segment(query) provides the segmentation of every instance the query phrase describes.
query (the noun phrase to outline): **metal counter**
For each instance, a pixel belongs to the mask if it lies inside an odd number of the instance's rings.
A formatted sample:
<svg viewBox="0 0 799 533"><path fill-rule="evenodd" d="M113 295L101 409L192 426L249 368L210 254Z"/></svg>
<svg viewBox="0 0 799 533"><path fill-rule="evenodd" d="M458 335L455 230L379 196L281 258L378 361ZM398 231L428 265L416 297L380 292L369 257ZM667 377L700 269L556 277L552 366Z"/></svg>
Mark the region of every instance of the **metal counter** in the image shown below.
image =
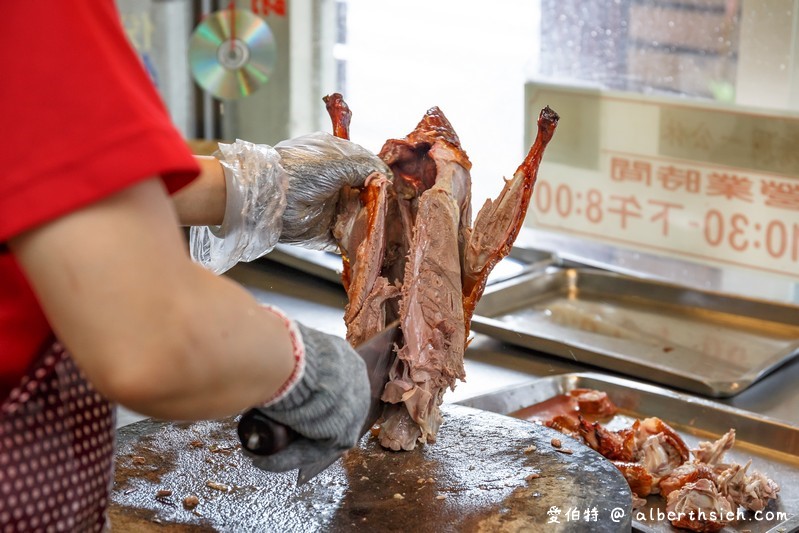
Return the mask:
<svg viewBox="0 0 799 533"><path fill-rule="evenodd" d="M238 265L227 275L249 289L260 301L279 306L291 316L309 326L326 332L344 336L343 309L346 303L346 295L340 286L268 260L262 260L255 263ZM568 373L588 371L607 374L609 372L582 363L576 359L572 362L542 353L513 346L480 334L473 334L474 338L465 355L466 382L459 383L454 391L447 392L444 402L455 402L510 386L530 381L536 378ZM715 401L778 419L799 426L799 359L778 369L733 398Z"/></svg>
<svg viewBox="0 0 799 533"><path fill-rule="evenodd" d="M799 425L799 380L799 359L788 363L732 398L703 400L693 396L683 396L659 389L659 394L648 399L644 393L654 388L643 385L640 378L632 382L617 378L635 379L585 364L576 357L574 361L504 343L494 338L476 333L465 355L466 382L458 383L456 389L445 394L444 403L465 402L481 409L478 413L504 413L508 411L486 405L486 399L495 396L503 401L519 397L519 391L549 389L555 385L580 379L571 385L601 388L611 394L612 385L624 382L629 389L640 393L635 398L643 397L646 401L634 402L641 412L637 417L660 416L678 396L681 403L671 409L669 421L674 424L674 409L689 423L682 426L710 428L718 434L728 427L736 427L742 448L740 463L752 458L757 469L765 472L784 486L780 499L768 509L788 512L788 519L779 523L768 520L747 525L757 532L793 530L799 518L795 511L798 500L794 488L799 465L795 459L796 429ZM348 299L340 284L270 260L263 260L255 263L239 265L226 275L249 290L259 301L279 306L291 316L311 327L344 337L343 309ZM137 509L158 510L158 520L185 520L184 513L163 506L163 502L152 499L152 486L144 484L138 494L128 495L133 489L116 493L116 516L111 517L120 526L139 516L131 513ZM238 494L238 501L231 494L222 500L209 496L210 500L205 502L206 509L216 509L214 502L236 503L227 507L239 513L254 507ZM124 475L125 458L132 453L126 447L126 436L140 427L149 427L150 421L128 426L120 431L120 454ZM645 523L636 518L632 530L646 532L675 530L663 520ZM123 426L141 420L140 416L120 408L118 425ZM785 422L790 428L771 420L769 431L764 432L758 415ZM653 497L648 500L647 509L665 509L663 501ZM687 443L694 445L705 433L682 434ZM285 506L289 513L303 513L304 506ZM144 499L141 505L125 504L134 497ZM362 488L356 494L369 496L375 490ZM154 514L140 517L143 523L151 524ZM254 485L249 481L237 484L249 491ZM333 476L341 474L339 466L324 475ZM265 503L259 492L255 492L258 507ZM229 516L214 510L209 516L218 518ZM173 488L172 481L162 480L162 485ZM356 475L354 479L369 480L368 476ZM423 503L413 502L420 510L425 508ZM718 406L723 403L743 411ZM683 407L686 402L691 404L690 412ZM178 441L165 439L171 447ZM730 412L738 418L730 423ZM224 461L227 470L230 459L225 456ZM231 434L226 436L231 442L236 439ZM552 492L562 498L562 490ZM447 405L445 411L459 406ZM396 501L387 497L379 501ZM432 505L440 504L440 500L433 500ZM622 400L629 394L618 395ZM420 476L412 475L411 482ZM451 434L444 432L442 439ZM253 472L250 468L240 472ZM444 446L435 452L448 449ZM203 464L202 473L208 469ZM744 410L755 414L751 417ZM346 510L346 497L343 504Z"/></svg>

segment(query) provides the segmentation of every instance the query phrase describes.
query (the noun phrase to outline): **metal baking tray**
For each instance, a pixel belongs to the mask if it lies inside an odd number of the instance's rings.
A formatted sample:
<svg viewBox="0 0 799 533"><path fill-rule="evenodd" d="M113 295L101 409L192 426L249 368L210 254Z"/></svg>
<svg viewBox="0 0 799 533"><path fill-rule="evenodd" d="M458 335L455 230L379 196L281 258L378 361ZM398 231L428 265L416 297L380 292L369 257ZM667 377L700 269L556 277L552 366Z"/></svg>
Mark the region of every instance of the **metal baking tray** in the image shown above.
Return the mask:
<svg viewBox="0 0 799 533"><path fill-rule="evenodd" d="M507 414L578 388L603 390L618 407L621 419L659 417L673 427L691 448L695 448L699 441L715 440L732 428L736 429L736 444L725 456L727 460L743 464L752 459L752 468L760 471L778 483L781 488L778 499L770 503L762 520L739 521L721 531L749 531L753 533L779 533L795 531L799 528L799 429L780 421L690 395L677 393L663 388L621 378L592 373L575 373L549 377L457 402L458 404L502 414ZM666 521L658 522L648 520L650 516L657 517L657 510L665 511L665 501L658 495L648 497L643 517L633 513L633 530L645 532L679 532Z"/></svg>
<svg viewBox="0 0 799 533"><path fill-rule="evenodd" d="M322 251L304 249L296 246L284 245L277 245L274 250L263 258L271 260L321 278L341 285L342 262L341 256L335 253ZM486 284L489 285L518 276L531 271L540 270L550 265L559 264L558 259L552 253L534 249L513 248L508 256L499 262L490 274Z"/></svg>
<svg viewBox="0 0 799 533"><path fill-rule="evenodd" d="M708 396L729 397L739 393L774 369L799 355L799 307L701 291L658 281L640 279L594 269L550 267L542 271L531 272L488 287L477 307L471 325L472 329L510 343Z"/></svg>

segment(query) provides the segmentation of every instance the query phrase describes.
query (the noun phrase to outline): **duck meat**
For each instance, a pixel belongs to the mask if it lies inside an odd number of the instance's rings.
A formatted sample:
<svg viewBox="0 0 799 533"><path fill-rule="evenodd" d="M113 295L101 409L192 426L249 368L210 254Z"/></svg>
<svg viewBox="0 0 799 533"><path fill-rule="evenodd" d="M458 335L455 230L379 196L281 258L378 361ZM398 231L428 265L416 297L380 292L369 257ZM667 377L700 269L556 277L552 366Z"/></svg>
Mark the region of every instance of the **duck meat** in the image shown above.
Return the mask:
<svg viewBox="0 0 799 533"><path fill-rule="evenodd" d="M682 438L669 424L656 417L633 420L632 424L613 431L598 422L590 422L586 418L592 410L611 416L618 410L610 399L605 400L598 390L574 389L566 396L570 401L557 403L558 409L551 408L550 400L541 403L548 417L541 422L581 441L607 458L622 472L633 493L633 507L638 508L649 503L643 498L658 494L666 500L669 520L676 527L698 531L718 531L741 517L743 511L762 511L779 496L780 486L761 472L750 471L751 459L744 465L725 462L725 455L735 444L736 431L733 427L715 441L700 441L695 449L689 449ZM516 412L521 413L537 412L534 405ZM578 410L572 403L582 399ZM607 419L608 424L616 421Z"/></svg>
<svg viewBox="0 0 799 533"><path fill-rule="evenodd" d="M343 281L348 297L345 318L348 339L354 346L372 336L394 320L400 319L402 335L395 348L395 358L382 399L386 403L378 435L382 446L395 450L411 450L419 443L433 443L442 421L439 408L445 392L465 377L463 357L468 341L471 317L493 267L508 254L523 223L543 153L554 132L559 116L547 106L538 117L539 133L529 153L511 180L506 181L497 199L487 201L471 225L471 163L449 121L438 107L429 109L415 129L403 139L389 139L378 154L391 171L386 175L372 175L361 188L341 191L334 233L343 258ZM348 138L351 113L339 94L324 98L336 135Z"/></svg>
<svg viewBox="0 0 799 533"><path fill-rule="evenodd" d="M735 513L731 504L725 496L719 492L715 485L709 479L701 479L693 483L688 483L678 490L670 493L667 499L667 512L673 527L684 528L699 532L715 532L720 530L734 519Z"/></svg>
<svg viewBox="0 0 799 533"><path fill-rule="evenodd" d="M776 499L780 488L775 482L759 472L755 471L748 475L747 472L751 465L750 459L745 466L734 464L718 475L717 482L720 492L729 498L731 502L752 511L763 511L771 499Z"/></svg>

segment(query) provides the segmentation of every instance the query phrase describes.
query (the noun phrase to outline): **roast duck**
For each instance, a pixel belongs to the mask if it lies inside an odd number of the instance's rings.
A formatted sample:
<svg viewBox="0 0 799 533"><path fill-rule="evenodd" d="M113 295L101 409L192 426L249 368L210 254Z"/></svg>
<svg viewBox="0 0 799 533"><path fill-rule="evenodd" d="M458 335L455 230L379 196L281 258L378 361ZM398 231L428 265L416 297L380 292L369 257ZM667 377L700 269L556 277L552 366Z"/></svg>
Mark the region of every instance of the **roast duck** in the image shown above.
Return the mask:
<svg viewBox="0 0 799 533"><path fill-rule="evenodd" d="M394 450L411 450L419 443L434 443L442 420L439 408L444 392L465 378L463 361L473 313L492 268L509 253L524 221L542 155L555 130L559 116L547 106L538 117L538 133L528 155L494 201L488 199L472 222L470 162L453 128L441 110L433 106L405 139L388 139L379 154L390 170L389 176L374 172L361 188L347 188L341 192L334 232L343 261L342 281L348 297L345 315L348 342L356 346L399 318L402 336L395 346L395 359L382 398L385 404L377 435L382 446ZM350 110L339 93L324 97L336 137L349 138Z"/></svg>
<svg viewBox="0 0 799 533"><path fill-rule="evenodd" d="M574 389L555 398L559 401L548 406L545 416L540 416L533 405L510 414L552 427L584 443L611 461L623 474L633 493L633 508L647 506L646 497L659 494L665 499L665 517L676 527L702 532L715 532L732 525L748 512L763 511L780 493L780 485L762 473L751 468L751 459L744 465L726 460L725 455L734 445L736 432L734 427L715 441L701 441L696 449L689 449L683 439L669 424L656 417L637 419L618 430L611 430L604 424L610 424L618 409L605 392L591 389Z"/></svg>

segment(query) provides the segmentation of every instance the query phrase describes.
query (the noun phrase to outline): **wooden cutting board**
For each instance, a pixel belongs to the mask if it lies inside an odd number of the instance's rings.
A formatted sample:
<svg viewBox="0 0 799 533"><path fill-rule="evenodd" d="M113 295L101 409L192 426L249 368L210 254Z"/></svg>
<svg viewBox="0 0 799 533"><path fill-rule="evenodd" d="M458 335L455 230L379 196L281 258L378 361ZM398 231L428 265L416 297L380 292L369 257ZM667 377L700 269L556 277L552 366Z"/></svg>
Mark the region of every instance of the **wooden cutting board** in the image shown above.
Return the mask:
<svg viewBox="0 0 799 533"><path fill-rule="evenodd" d="M295 487L296 472L276 475L255 469L239 449L235 419L187 424L143 420L119 430L115 481L111 498L110 518L113 531L277 531L284 532L353 531L444 532L517 531L629 531L631 522L631 492L621 473L599 454L549 428L480 410L446 404L441 408L444 418L437 444L419 447L411 452L386 452L368 435L355 449L303 487ZM192 510L185 509L181 501L188 496L196 496L200 503ZM552 438L563 442L560 449L553 446Z"/></svg>

